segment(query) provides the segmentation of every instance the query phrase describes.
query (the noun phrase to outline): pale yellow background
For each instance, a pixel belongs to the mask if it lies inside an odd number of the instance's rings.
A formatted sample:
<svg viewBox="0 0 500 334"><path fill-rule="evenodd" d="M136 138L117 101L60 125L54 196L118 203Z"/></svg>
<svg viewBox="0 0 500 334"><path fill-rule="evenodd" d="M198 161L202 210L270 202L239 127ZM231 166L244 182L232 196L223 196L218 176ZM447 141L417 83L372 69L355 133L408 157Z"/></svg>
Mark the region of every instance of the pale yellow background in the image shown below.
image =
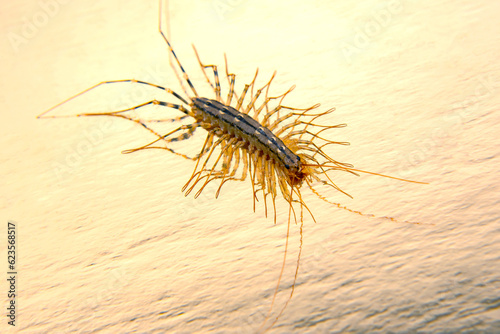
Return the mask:
<svg viewBox="0 0 500 334"><path fill-rule="evenodd" d="M498 1L313 1L174 1L169 5L173 46L199 89L209 95L190 46L194 42L204 62L222 65L224 51L239 83L249 82L257 66L265 79L278 70L272 91L279 93L297 84L288 104L305 107L321 101L323 108L337 107L336 113L321 121L326 124L349 123L347 128L330 133L332 138L352 142L350 147L330 148L333 157L367 170L429 182L430 186L401 183L367 175L340 178L339 185L354 196L353 200L333 192L325 195L356 210L424 224L395 223L360 216L335 208L308 193L304 196L319 223L305 217L301 265L294 297L272 333L296 332L389 331L499 330L499 232L500 34ZM277 226L263 216L262 207L252 213L250 184L228 184L219 199L213 198L214 188L208 188L198 200L184 197L180 190L194 164L159 150L126 155L119 153L149 139L143 130L122 122L95 118L37 120L35 116L70 96L102 80L136 78L179 89L168 65L168 52L157 31L157 1L69 1L61 5L43 22L42 2L25 0L0 4L0 127L0 269L7 271L5 244L7 220L18 222L18 317L16 330L27 333L196 332L255 333L268 309L281 265L285 242L287 207L280 206ZM59 112L68 114L119 105L131 95L111 87L98 99L85 99ZM299 243L298 227L292 226L287 265L276 307L282 307L290 291ZM36 18L41 20L20 45L11 42ZM7 305L5 281L0 286L0 308ZM168 97L154 92L149 96L137 96L138 101ZM196 152L200 147L188 141L182 148ZM1 316L0 331L12 330Z"/></svg>

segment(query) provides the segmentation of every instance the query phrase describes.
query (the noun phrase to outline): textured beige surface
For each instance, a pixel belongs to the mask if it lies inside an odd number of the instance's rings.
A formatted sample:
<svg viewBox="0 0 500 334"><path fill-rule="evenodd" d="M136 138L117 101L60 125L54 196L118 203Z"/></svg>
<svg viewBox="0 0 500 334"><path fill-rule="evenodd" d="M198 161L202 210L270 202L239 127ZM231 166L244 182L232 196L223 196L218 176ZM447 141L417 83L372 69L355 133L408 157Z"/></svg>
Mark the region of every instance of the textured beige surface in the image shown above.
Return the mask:
<svg viewBox="0 0 500 334"><path fill-rule="evenodd" d="M174 48L198 87L205 86L190 45L194 42L204 62L222 65L224 51L239 83L249 82L257 66L265 79L276 69L279 73L272 87L279 94L293 84L297 85L287 104L305 107L320 101L323 108L338 107L324 123L348 123L348 127L332 133L332 137L352 144L329 151L337 160L353 163L357 168L430 182L428 186L402 183L372 176L341 177L338 184L354 196L353 200L332 192L329 197L356 210L425 224L400 224L359 216L332 207L309 194L305 196L319 223L306 219L303 239L304 245L297 287L291 303L272 332L371 332L499 330L499 215L500 49L499 6L492 1L358 1L355 5L345 1L280 1L172 1L170 15ZM19 313L17 330L27 333L110 332L255 332L267 312L281 264L286 230L286 206L281 206L276 227L260 211L252 213L249 184L228 184L219 199L213 199L213 187L196 200L184 197L180 190L194 166L188 161L157 150L122 156L119 151L145 142L145 132L124 122L95 118L36 120L38 114L66 98L102 80L135 78L175 87L176 81L168 67L168 52L157 31L157 1L68 1L44 16L41 1L19 1L1 5L0 75L0 225L14 219L19 227ZM99 96L86 98L59 112L73 113L121 106L133 100L167 98L154 92L148 96L110 87ZM282 290L275 305L281 307L289 294L299 242L297 226L293 226ZM5 259L5 229L1 227L0 259ZM189 141L181 149L196 152L199 145ZM11 330L2 316L0 331ZM26 23L36 22L35 30L27 31ZM6 292L0 292L2 307L6 304Z"/></svg>

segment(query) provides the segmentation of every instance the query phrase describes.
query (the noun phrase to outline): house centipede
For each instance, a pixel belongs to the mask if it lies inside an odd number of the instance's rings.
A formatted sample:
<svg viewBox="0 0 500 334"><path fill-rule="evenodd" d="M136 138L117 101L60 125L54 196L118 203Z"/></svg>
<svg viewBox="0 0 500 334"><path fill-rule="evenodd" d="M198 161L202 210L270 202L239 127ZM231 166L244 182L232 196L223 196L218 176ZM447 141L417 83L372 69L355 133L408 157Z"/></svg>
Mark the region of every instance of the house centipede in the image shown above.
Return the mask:
<svg viewBox="0 0 500 334"><path fill-rule="evenodd" d="M215 194L216 199L220 194L221 188L226 182L250 180L254 212L260 194L263 200L265 215L272 211L274 223L278 223L276 199L280 193L288 205L288 216L285 249L281 269L269 310L259 330L266 331L273 327L285 310L294 293L302 249L302 236L304 212L308 213L316 223L314 216L302 197L301 187L305 185L319 198L333 205L357 214L371 216L330 201L315 188L316 184L332 188L350 197L348 193L335 184L331 172L345 172L354 175L365 173L416 183L424 183L357 169L351 164L334 160L325 151L325 147L332 145L348 145L349 143L327 139L324 134L329 130L342 128L347 124L321 125L317 121L335 111L335 107L318 113L319 103L306 108L289 107L283 104L285 97L293 91L295 85L280 95L270 96L268 92L277 72L260 88L256 88L257 70L251 82L246 85L239 96L235 90L236 75L229 72L227 58L224 54L225 72L229 88L226 99L222 98L218 66L204 64L193 44L194 52L206 81L214 92L216 98L208 98L200 96L174 50L162 27L162 1L160 0L158 30L169 49L169 63L179 82L184 94L178 93L171 89L148 82L134 79L103 81L59 103L38 116L38 118L58 118L63 116L46 115L56 108L102 85L127 82L161 89L175 99L176 103L154 99L123 110L99 113L82 113L73 116L101 116L116 117L136 123L154 135L156 139L142 146L124 151L130 153L148 149L162 149L195 162L193 171L182 189L186 196L195 191L194 198L198 197L209 183L220 181ZM288 299L271 323L266 327L272 313L285 266L291 221L300 224L300 243L294 279ZM173 121L192 119L192 123L182 125L164 134L158 132L138 117L134 117L130 112L154 105L174 109L184 114ZM169 143L190 139L199 127L208 133L198 154L192 157L174 150ZM213 81L209 76L207 70L213 73ZM395 221L394 217L382 217ZM268 207L268 198L272 206Z"/></svg>

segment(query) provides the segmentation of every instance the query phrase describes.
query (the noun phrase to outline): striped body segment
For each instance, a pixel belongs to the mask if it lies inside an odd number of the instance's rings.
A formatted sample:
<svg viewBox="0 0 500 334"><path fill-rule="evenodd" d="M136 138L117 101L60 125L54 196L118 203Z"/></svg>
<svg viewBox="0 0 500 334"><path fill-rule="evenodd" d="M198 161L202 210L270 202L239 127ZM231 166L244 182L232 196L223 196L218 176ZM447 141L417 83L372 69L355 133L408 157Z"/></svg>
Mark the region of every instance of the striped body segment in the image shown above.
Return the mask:
<svg viewBox="0 0 500 334"><path fill-rule="evenodd" d="M218 123L218 127L224 132L229 134L244 142L242 148L247 149L251 144L260 151L264 152L277 162L287 169L296 172L301 171L301 161L299 156L295 154L270 130L248 115L241 112L232 107L211 99L205 98L193 98L193 111L197 114L195 116L206 130L211 130L214 123Z"/></svg>

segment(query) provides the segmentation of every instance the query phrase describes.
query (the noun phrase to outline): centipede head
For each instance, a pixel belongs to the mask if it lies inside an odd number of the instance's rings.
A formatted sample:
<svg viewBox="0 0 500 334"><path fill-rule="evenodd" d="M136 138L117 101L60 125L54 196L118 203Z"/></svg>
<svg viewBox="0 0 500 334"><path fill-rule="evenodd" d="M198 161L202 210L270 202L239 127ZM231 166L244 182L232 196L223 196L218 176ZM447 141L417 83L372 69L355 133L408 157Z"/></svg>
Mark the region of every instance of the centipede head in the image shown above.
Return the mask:
<svg viewBox="0 0 500 334"><path fill-rule="evenodd" d="M295 188L300 188L300 187L305 180L306 178L310 178L313 173L315 173L315 172L314 168L310 167L310 166L299 163L299 168L291 168L290 167L288 177L289 175L289 179L288 181L289 185ZM301 161L303 161L302 158Z"/></svg>

